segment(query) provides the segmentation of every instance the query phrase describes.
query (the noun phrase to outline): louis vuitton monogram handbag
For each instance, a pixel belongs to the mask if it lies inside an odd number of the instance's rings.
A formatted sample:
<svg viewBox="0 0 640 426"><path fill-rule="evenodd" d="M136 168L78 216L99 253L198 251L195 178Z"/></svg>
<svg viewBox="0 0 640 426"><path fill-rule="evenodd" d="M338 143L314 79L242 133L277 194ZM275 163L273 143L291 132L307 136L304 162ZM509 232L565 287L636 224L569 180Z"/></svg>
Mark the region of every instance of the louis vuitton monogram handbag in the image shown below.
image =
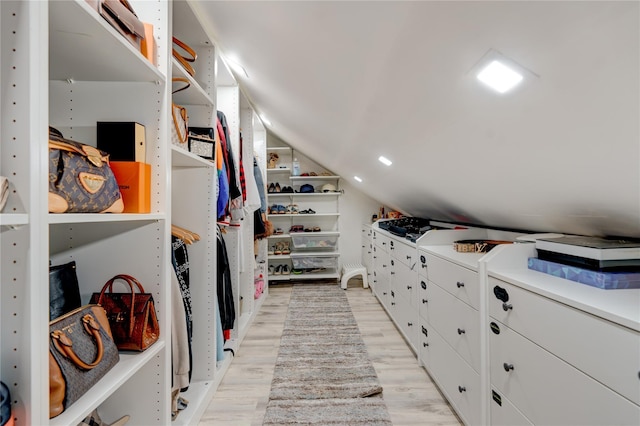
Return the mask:
<svg viewBox="0 0 640 426"><path fill-rule="evenodd" d="M94 147L64 138L58 130L50 127L49 132L49 187L48 200L49 212L54 213L121 213L124 209L124 204L117 181L109 165L109 157L107 153Z"/></svg>

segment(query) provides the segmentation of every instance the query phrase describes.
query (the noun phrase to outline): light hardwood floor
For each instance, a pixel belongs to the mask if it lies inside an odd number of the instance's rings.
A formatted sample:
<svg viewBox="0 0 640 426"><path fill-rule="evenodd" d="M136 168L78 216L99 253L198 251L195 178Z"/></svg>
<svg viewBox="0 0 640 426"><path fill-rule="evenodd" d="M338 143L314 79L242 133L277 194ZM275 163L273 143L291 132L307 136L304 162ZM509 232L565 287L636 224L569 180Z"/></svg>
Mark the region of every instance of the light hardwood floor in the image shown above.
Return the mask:
<svg viewBox="0 0 640 426"><path fill-rule="evenodd" d="M418 365L417 359L371 291L362 288L361 281L350 280L347 295L371 359L383 388L383 396L395 426L412 425L430 426L435 425L457 425L461 424L424 369ZM285 284L270 286L269 295L248 332L209 406L201 419L200 426L222 425L253 426L261 425L269 395L270 387L292 286Z"/></svg>

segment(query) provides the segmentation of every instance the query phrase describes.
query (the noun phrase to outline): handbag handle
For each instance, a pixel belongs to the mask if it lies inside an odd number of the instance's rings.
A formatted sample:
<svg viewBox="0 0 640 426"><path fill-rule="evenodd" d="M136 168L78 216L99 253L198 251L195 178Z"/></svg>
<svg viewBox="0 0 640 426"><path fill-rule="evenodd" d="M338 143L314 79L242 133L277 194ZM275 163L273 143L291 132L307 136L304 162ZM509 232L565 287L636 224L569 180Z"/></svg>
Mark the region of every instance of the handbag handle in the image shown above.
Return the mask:
<svg viewBox="0 0 640 426"><path fill-rule="evenodd" d="M100 333L100 325L91 314L86 314L81 318L85 331L92 336L96 343L97 349L96 359L90 363L86 363L80 359L73 349L73 341L67 336L63 330L56 330L51 333L54 346L59 353L70 360L78 367L85 370L90 370L99 365L104 355L104 347Z"/></svg>
<svg viewBox="0 0 640 426"><path fill-rule="evenodd" d="M180 111L179 113L183 123L185 124L185 128L188 120L187 112L186 108L172 102L172 117L177 135L179 139L182 144L186 143L188 139L188 129L180 129L178 122L178 118L176 115L176 108Z"/></svg>
<svg viewBox="0 0 640 426"><path fill-rule="evenodd" d="M197 55L195 51L189 46L185 43L175 37L172 37L173 43L176 45L190 56L184 56L178 52L179 51L172 47L172 54L175 59L183 66L189 75L194 76L196 72L189 62L193 62L197 59Z"/></svg>
<svg viewBox="0 0 640 426"><path fill-rule="evenodd" d="M190 82L187 78L181 77L173 77L172 79L172 83L181 83L185 84L183 86L178 88L179 89L172 90L172 94L185 90L190 87L191 83Z"/></svg>
<svg viewBox="0 0 640 426"><path fill-rule="evenodd" d="M133 334L134 324L135 295L136 294L134 284L137 286L140 293L144 293L145 291L143 287L139 281L135 278L129 275L125 274L119 274L110 279L103 287L97 302L100 306L102 303L102 301L107 290L107 288L111 294L113 291L113 284L118 278L124 281L128 284L131 291L131 303L129 319L129 338Z"/></svg>

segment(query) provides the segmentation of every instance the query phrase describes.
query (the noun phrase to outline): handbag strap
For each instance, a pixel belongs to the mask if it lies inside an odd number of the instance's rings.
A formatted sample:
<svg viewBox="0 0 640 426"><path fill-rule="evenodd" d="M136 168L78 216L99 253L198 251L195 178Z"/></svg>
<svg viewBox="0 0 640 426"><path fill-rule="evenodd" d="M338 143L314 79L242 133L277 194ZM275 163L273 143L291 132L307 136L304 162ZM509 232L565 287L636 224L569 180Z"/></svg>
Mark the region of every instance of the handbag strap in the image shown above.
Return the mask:
<svg viewBox="0 0 640 426"><path fill-rule="evenodd" d="M183 107L172 102L172 116L176 132L179 139L182 144L186 143L188 139L188 127L187 120L188 122L187 110ZM176 109L179 110L180 118L182 119L182 123L185 128L181 129L178 122L178 118L176 114Z"/></svg>
<svg viewBox="0 0 640 426"><path fill-rule="evenodd" d="M173 37L172 39L174 44L184 51L189 56L185 56L180 53L176 48L172 48L172 54L175 59L183 66L189 75L193 76L195 75L195 71L190 62L194 62L197 58L197 53L188 45L177 38Z"/></svg>
<svg viewBox="0 0 640 426"><path fill-rule="evenodd" d="M134 287L134 283L136 285L140 293L144 293L145 291L143 287L139 281L135 278L129 275L125 274L119 274L110 279L103 287L103 288L98 299L98 304L102 304L102 301L108 288L109 293L113 293L113 283L119 279L124 281L128 284L131 291L131 302L129 320L129 337L133 334L134 324L135 300L135 296L136 292Z"/></svg>
<svg viewBox="0 0 640 426"><path fill-rule="evenodd" d="M85 314L82 318L82 323L86 332L93 337L96 344L97 350L96 356L94 361L90 363L87 363L80 359L73 349L73 343L63 330L55 330L50 334L53 340L53 344L57 351L66 358L70 360L78 367L85 370L91 370L100 364L104 354L104 347L100 333L100 325L91 314Z"/></svg>
<svg viewBox="0 0 640 426"><path fill-rule="evenodd" d="M173 77L172 79L172 83L182 83L184 84L180 87L172 90L172 94L185 90L190 87L191 83L190 82L187 78L181 77Z"/></svg>

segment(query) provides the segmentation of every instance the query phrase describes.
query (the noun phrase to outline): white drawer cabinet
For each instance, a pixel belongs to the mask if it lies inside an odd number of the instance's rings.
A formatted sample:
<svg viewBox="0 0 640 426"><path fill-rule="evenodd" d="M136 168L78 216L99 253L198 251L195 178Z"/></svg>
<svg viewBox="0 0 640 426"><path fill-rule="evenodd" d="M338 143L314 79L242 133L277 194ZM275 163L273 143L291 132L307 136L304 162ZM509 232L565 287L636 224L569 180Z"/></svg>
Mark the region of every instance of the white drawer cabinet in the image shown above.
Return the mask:
<svg viewBox="0 0 640 426"><path fill-rule="evenodd" d="M499 322L493 322L489 335L490 345L490 376L492 385L515 405L532 423L542 425L640 425L640 407L575 368L566 362ZM540 316L547 315L543 311Z"/></svg>
<svg viewBox="0 0 640 426"><path fill-rule="evenodd" d="M411 268L413 268L417 261L417 252L416 247L406 244L401 241L395 241L391 240L390 243L390 250L394 258L403 263Z"/></svg>
<svg viewBox="0 0 640 426"><path fill-rule="evenodd" d="M522 413L522 412L515 407L511 401L499 392L493 389L492 388L490 402L491 406L490 409L491 425L498 426L525 426L534 425Z"/></svg>
<svg viewBox="0 0 640 426"><path fill-rule="evenodd" d="M428 286L429 292L427 320L461 357L477 371L480 371L480 327L478 319L478 312L438 286L429 281Z"/></svg>
<svg viewBox="0 0 640 426"><path fill-rule="evenodd" d="M593 378L607 385L640 406L640 333L635 331L531 292L494 278L489 278L489 313L492 318L501 322L520 334L526 337ZM630 297L639 295L631 290Z"/></svg>
<svg viewBox="0 0 640 426"><path fill-rule="evenodd" d="M390 259L391 267L391 272L390 270L391 280L394 288L401 297L405 298L412 308L417 310L417 281L418 277L417 273L408 266L394 258Z"/></svg>
<svg viewBox="0 0 640 426"><path fill-rule="evenodd" d="M428 275L429 280L446 290L453 295L476 309L479 309L479 297L480 293L478 276L476 272L440 257L428 254L426 255Z"/></svg>
<svg viewBox="0 0 640 426"><path fill-rule="evenodd" d="M428 352L427 356L430 373L449 402L455 407L456 411L465 424L472 425L482 424L480 410L480 395L482 391L478 373L466 363L434 329L428 329Z"/></svg>

